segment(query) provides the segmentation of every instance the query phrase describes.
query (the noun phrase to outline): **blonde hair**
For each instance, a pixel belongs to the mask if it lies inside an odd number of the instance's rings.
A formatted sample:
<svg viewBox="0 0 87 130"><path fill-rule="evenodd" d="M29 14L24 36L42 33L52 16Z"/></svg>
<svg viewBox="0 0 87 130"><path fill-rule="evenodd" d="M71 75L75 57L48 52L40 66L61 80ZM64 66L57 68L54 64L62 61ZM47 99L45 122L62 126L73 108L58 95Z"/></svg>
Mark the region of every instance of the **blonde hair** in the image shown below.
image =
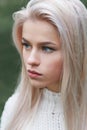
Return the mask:
<svg viewBox="0 0 87 130"><path fill-rule="evenodd" d="M86 84L87 80L86 78L87 72L86 73L87 66L86 68L87 60L87 11L84 5L78 0L32 0L27 4L26 8L21 9L23 10L18 11L13 14L14 21L13 34L13 38L15 45L17 48L21 58L22 62L22 69L20 81L17 91L19 92L19 97L20 97L15 107L15 110L13 118L12 118L7 130L23 130L28 123L32 120L36 110L37 110L39 103L41 95L42 90L38 89L36 89L30 85L26 72L22 57L22 48L21 44L22 32L22 26L25 21L30 18L31 19L39 19L45 20L54 25L58 30L58 34L59 34L62 45L63 52L64 58L63 72L61 84L61 90L63 102L64 112L65 116L66 130L87 130L87 101L86 103L87 97L87 88Z"/></svg>

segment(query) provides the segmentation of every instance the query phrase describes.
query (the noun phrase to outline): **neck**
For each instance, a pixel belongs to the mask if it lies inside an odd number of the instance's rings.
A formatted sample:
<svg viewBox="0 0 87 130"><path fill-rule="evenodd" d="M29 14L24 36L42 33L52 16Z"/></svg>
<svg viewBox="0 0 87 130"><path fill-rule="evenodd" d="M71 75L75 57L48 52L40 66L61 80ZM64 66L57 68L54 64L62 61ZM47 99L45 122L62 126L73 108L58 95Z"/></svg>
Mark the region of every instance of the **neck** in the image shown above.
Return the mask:
<svg viewBox="0 0 87 130"><path fill-rule="evenodd" d="M61 88L57 86L58 87L46 87L48 90L53 92L60 93L61 92Z"/></svg>

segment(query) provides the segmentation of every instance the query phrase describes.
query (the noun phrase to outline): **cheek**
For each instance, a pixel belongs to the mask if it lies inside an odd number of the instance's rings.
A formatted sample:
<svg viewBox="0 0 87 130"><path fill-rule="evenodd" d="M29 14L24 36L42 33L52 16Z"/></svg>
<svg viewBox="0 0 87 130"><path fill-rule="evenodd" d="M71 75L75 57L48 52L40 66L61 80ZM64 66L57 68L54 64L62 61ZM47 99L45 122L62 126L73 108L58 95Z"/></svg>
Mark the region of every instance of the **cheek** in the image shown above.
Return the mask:
<svg viewBox="0 0 87 130"><path fill-rule="evenodd" d="M59 74L60 74L63 68L63 61L60 59L59 61L53 62L55 63L51 65L53 72L54 73L56 74L54 75Z"/></svg>
<svg viewBox="0 0 87 130"><path fill-rule="evenodd" d="M62 70L63 70L63 59L61 55L59 58L53 58L53 60L51 59L48 60L49 62L47 62L46 66L47 65L46 68L47 68L47 71L49 75L55 75L55 76L59 76L62 73ZM51 62L50 61L51 61Z"/></svg>

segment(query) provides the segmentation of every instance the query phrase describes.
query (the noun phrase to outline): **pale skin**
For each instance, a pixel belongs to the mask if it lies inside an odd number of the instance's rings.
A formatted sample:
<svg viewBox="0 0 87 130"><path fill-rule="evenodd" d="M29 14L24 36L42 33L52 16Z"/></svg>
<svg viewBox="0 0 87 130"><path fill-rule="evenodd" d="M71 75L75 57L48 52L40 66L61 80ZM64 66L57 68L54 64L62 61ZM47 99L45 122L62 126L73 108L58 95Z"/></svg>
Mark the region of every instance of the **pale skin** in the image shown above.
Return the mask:
<svg viewBox="0 0 87 130"><path fill-rule="evenodd" d="M22 34L22 38L23 54L23 58L25 66L29 79L30 82L32 86L34 86L38 88L45 88L45 87L52 91L57 92L59 92L60 91L59 84L60 77L63 69L63 56L61 47L61 43L59 38L57 29L51 24L46 21L38 20L34 20L28 19L28 20L24 22L23 27Z"/></svg>

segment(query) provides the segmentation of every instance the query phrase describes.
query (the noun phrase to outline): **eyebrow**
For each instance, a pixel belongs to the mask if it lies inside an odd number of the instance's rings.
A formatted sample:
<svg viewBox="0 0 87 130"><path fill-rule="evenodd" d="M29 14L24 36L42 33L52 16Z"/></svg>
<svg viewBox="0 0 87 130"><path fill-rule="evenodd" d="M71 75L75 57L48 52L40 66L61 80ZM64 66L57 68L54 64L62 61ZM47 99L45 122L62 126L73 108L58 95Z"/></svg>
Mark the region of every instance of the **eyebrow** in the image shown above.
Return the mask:
<svg viewBox="0 0 87 130"><path fill-rule="evenodd" d="M49 41L44 41L46 42L43 41L38 43L40 44L38 45L46 45L50 44L53 45L57 45L53 42ZM31 42L23 37L22 40L22 42L28 42L26 43L31 44Z"/></svg>

